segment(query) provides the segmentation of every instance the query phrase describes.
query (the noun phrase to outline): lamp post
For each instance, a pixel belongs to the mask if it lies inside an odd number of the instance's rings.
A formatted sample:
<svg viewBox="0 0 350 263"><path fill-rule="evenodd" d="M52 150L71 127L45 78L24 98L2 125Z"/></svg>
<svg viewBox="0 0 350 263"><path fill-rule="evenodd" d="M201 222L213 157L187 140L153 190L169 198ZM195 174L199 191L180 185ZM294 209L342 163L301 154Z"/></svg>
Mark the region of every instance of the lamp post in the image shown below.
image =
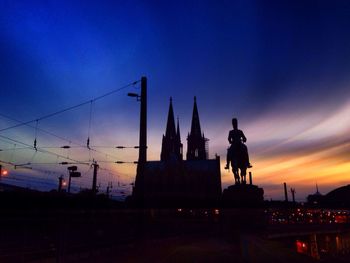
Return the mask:
<svg viewBox="0 0 350 263"><path fill-rule="evenodd" d="M128 96L132 97L136 97L137 101L140 101L140 124L139 145L139 154L135 184L135 191L139 193L143 191L143 174L144 166L147 160L147 78L143 76L141 79L141 95L134 93L128 93Z"/></svg>
<svg viewBox="0 0 350 263"><path fill-rule="evenodd" d="M59 193L63 190L62 189L64 178L62 174L58 179L59 179L58 191Z"/></svg>
<svg viewBox="0 0 350 263"><path fill-rule="evenodd" d="M97 171L99 167L99 166L95 160L92 165L94 169L93 174L93 179L92 190L93 194L96 194L97 192Z"/></svg>
<svg viewBox="0 0 350 263"><path fill-rule="evenodd" d="M140 95L136 93L128 93L127 95L130 97L134 97L139 101L140 101L140 124L139 145L139 154L138 163L141 164L146 162L147 160L147 78L142 76L141 81L141 95Z"/></svg>
<svg viewBox="0 0 350 263"><path fill-rule="evenodd" d="M74 177L81 177L81 173L79 172L77 172L77 166L71 166L67 168L67 169L69 173L69 178L68 189L68 193L70 193L71 182L71 178Z"/></svg>

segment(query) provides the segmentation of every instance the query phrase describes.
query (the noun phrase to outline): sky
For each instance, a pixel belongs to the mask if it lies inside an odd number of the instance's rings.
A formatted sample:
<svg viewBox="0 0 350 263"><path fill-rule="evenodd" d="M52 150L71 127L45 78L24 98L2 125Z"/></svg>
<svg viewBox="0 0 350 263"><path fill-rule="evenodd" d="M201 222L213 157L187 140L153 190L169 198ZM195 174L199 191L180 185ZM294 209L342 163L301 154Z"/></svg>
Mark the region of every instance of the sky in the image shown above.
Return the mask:
<svg viewBox="0 0 350 263"><path fill-rule="evenodd" d="M316 183L324 194L335 188L349 183L350 175L350 91L349 87L350 55L350 3L345 1L91 1L32 1L0 0L0 81L1 93L0 116L0 159L9 173L2 181L38 189L57 188L58 178L62 173L67 179L66 166L57 164L68 158L89 163L94 158L100 165L98 181L102 191L113 181L113 194L120 196L130 193L136 170L135 164L114 164L118 160L132 162L137 160L137 151L131 148L122 150L113 148L118 145L133 146L138 145L139 103L133 98L127 97L128 92L140 92L139 82L102 99L40 121L34 121L43 116L92 99L125 86L146 76L148 80L148 160L159 160L162 135L165 131L169 100L172 96L175 115L179 117L182 140L186 152L186 136L190 129L193 99L196 95L202 129L209 140L209 154L212 159L217 153L222 159L221 171L223 188L233 183L233 174L223 169L232 117L238 117L240 129L245 133L251 159L254 183L264 188L266 199L283 199L283 182L296 189L296 199L302 201L309 194L315 192ZM88 164L78 164L83 178L74 178L73 189L77 191L92 185L92 169ZM13 119L24 122L34 120L30 124L7 130L1 130L19 123ZM84 149L88 136L93 150ZM30 148L36 138L39 152ZM29 162L33 164L14 167L7 163L24 164ZM71 149L58 148L70 144Z"/></svg>

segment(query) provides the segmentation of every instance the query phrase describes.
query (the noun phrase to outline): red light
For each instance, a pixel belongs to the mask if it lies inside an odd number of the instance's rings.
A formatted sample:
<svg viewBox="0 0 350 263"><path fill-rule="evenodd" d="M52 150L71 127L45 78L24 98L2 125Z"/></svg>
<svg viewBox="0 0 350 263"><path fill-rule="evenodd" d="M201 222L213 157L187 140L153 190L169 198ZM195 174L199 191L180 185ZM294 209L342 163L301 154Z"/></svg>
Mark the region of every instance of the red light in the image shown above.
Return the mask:
<svg viewBox="0 0 350 263"><path fill-rule="evenodd" d="M2 175L7 176L8 175L8 171L7 170L3 170L2 173Z"/></svg>
<svg viewBox="0 0 350 263"><path fill-rule="evenodd" d="M308 248L307 244L305 242L298 240L296 242L296 248L298 253L300 253L307 254Z"/></svg>

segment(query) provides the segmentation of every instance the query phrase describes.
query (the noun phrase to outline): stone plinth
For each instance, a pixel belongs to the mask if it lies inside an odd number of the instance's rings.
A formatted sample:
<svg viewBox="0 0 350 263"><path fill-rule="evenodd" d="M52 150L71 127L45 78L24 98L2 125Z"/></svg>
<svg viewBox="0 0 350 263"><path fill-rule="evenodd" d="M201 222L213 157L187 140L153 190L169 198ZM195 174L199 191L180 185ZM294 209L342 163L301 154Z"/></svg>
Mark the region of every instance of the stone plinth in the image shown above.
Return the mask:
<svg viewBox="0 0 350 263"><path fill-rule="evenodd" d="M232 185L225 189L224 190L222 196L222 207L258 207L262 205L264 199L263 194L264 196L264 190L255 185L245 184L238 185Z"/></svg>

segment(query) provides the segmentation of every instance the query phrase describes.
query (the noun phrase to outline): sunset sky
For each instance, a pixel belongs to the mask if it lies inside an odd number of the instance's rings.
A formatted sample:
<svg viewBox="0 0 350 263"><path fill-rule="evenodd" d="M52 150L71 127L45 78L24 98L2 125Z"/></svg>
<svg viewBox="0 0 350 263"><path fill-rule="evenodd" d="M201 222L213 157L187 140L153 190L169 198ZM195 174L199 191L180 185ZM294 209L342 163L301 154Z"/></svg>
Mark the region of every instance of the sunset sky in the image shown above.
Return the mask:
<svg viewBox="0 0 350 263"><path fill-rule="evenodd" d="M92 99L138 80L143 76L148 77L148 160L159 160L162 135L165 131L169 99L172 95L175 115L179 117L185 153L187 148L186 136L189 131L194 97L196 95L202 128L209 141L209 154L212 159L216 153L222 158L222 177L223 189L234 182L232 174L223 169L232 116L239 119L239 127L245 133L253 167L254 183L264 188L266 199L283 199L283 182L296 189L296 198L302 202L309 193L314 193L316 183L324 194L337 187L350 184L350 1L118 1L32 1L0 0L0 81L1 93L0 116L0 159L9 173L2 181L39 189L56 189L59 175L67 175L66 166L56 164L67 159L29 149L36 137L38 148L81 161L97 160L101 167L98 180L103 191L111 180L114 184L114 195L129 194L137 166L133 164L112 164L116 160L137 161L137 151L133 149L113 150L116 145L133 146L138 145L139 103L133 98L127 97L127 92L140 92L138 83L97 101L41 121L29 123L32 127L25 126L3 130L18 123L14 119L25 122ZM92 183L92 169L87 165L78 165L83 176L72 181L75 189L90 187ZM17 168L5 163L25 164L31 162L31 169ZM75 146L86 145L88 135L92 148L98 152ZM75 147L68 150L56 147L70 145ZM45 133L41 129L53 133L56 137Z"/></svg>

